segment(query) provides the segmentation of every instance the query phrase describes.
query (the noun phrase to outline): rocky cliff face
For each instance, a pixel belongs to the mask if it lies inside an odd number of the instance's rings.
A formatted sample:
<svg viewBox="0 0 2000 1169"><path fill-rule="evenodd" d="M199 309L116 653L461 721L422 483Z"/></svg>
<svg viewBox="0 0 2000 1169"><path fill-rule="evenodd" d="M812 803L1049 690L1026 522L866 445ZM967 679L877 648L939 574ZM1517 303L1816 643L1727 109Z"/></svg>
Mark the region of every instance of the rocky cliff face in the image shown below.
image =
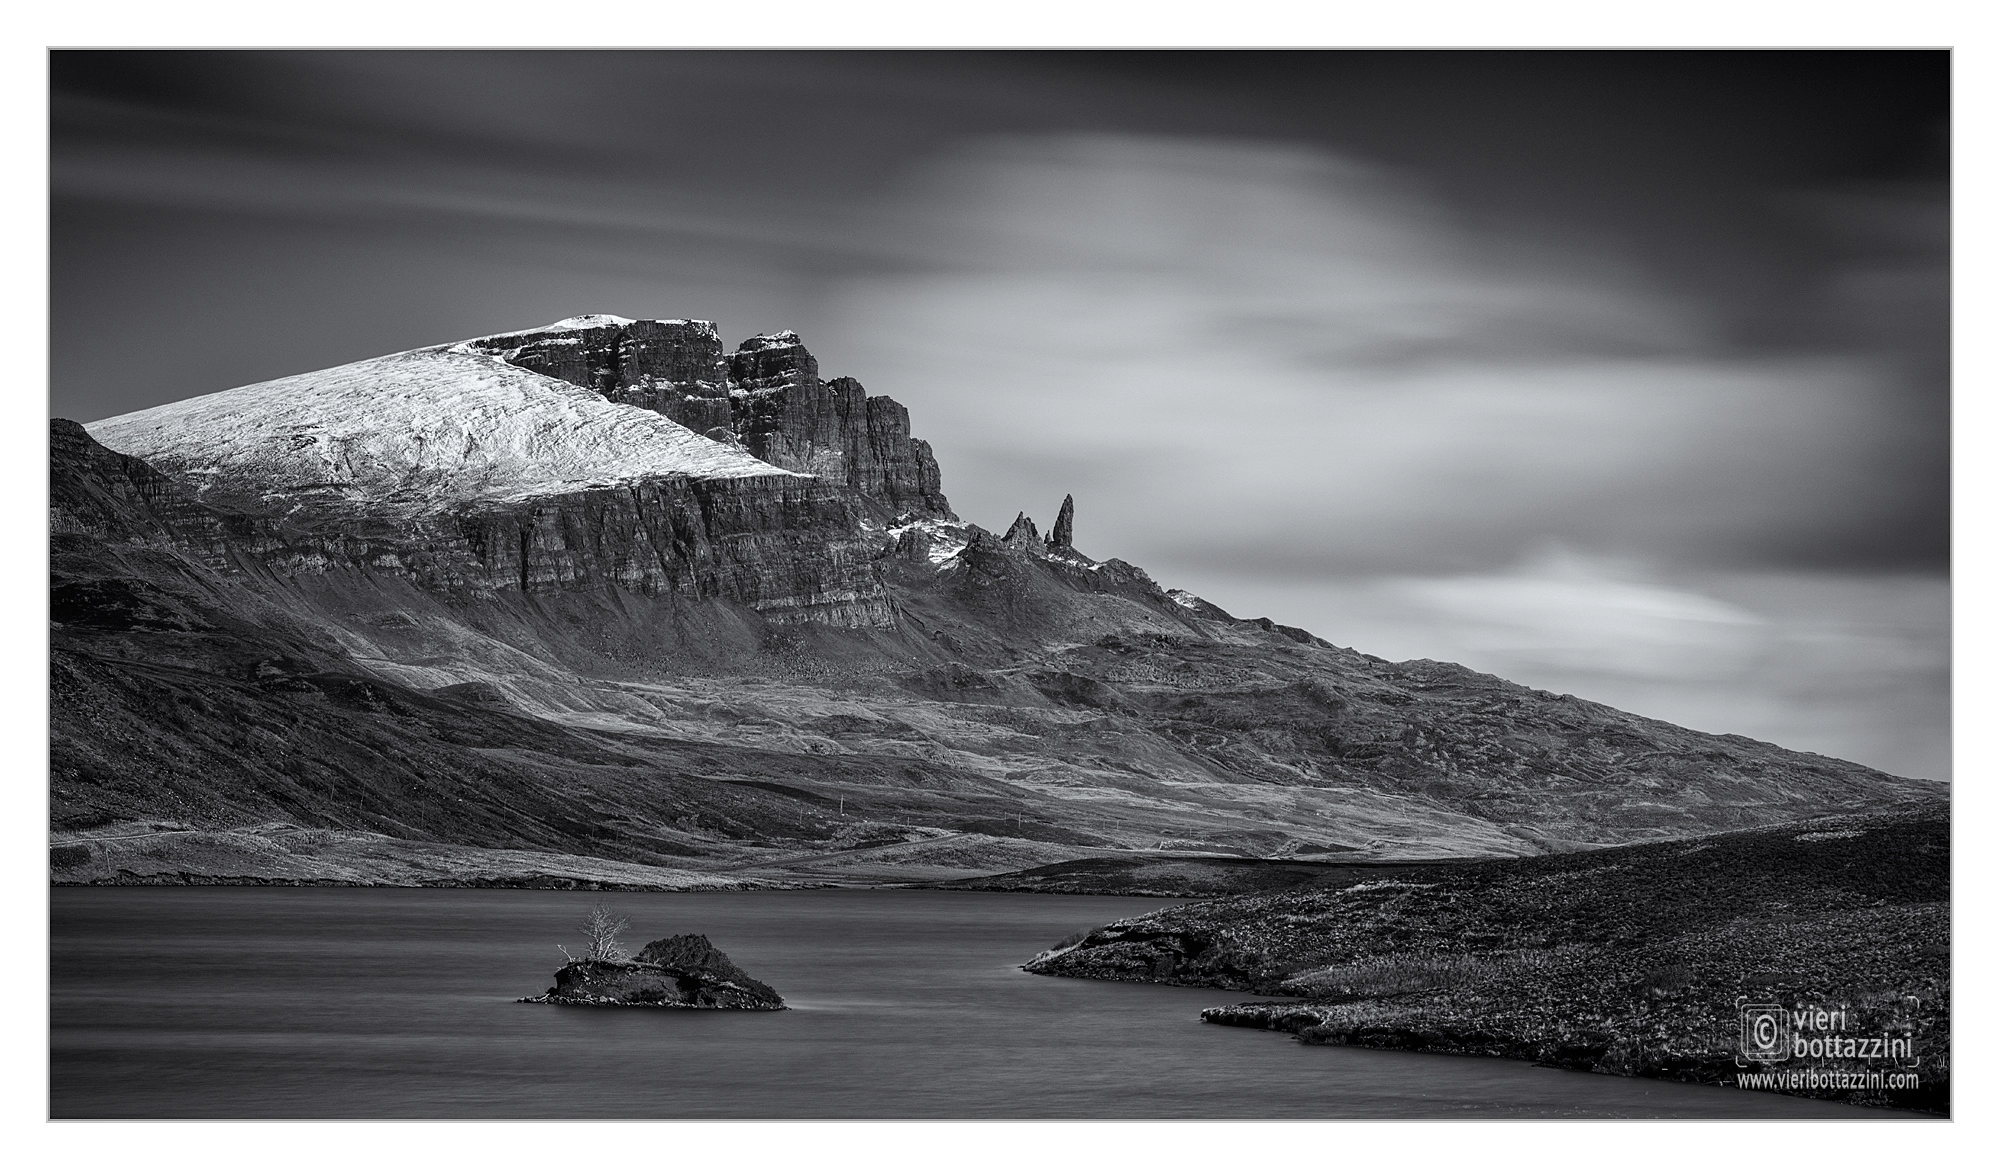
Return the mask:
<svg viewBox="0 0 2000 1169"><path fill-rule="evenodd" d="M50 526L52 536L92 536L121 541L183 548L216 568L225 565L226 525L214 512L192 501L180 487L140 459L109 450L94 440L82 426L68 419L54 419L50 425Z"/></svg>
<svg viewBox="0 0 2000 1169"><path fill-rule="evenodd" d="M671 595L691 600L722 598L744 604L775 621L810 620L843 626L887 625L892 619L888 599L871 567L879 542L864 526L867 513L853 496L812 480L676 480L540 500L530 506L456 516L429 547L451 557L419 582L431 588L464 588L484 596L515 588L524 593L624 588L648 597Z"/></svg>
<svg viewBox="0 0 2000 1169"><path fill-rule="evenodd" d="M711 322L679 320L628 321L614 316L576 318L548 328L481 339L474 345L529 370L596 391L612 401L644 407L666 416L699 433L732 429L728 369L720 336Z"/></svg>
<svg viewBox="0 0 2000 1169"><path fill-rule="evenodd" d="M928 443L911 437L908 410L887 397L869 397L859 382L845 377L822 381L816 360L793 331L754 336L727 354L713 322L679 320L636 320L600 316L576 318L545 329L483 338L469 344L518 366L592 390L613 401L654 410L707 437L734 443L775 466L843 483L881 505L892 516L955 519L941 490L941 473Z"/></svg>
<svg viewBox="0 0 2000 1169"><path fill-rule="evenodd" d="M704 479L681 476L548 496L513 504L470 505L389 524L343 504L301 509L287 502L281 514L229 512L207 507L144 462L109 451L73 422L55 419L51 429L52 529L57 533L90 533L171 545L220 570L256 568L287 578L345 572L405 581L422 590L462 599L622 589L650 598L740 603L777 622L808 620L849 627L886 625L892 620L890 602L871 566L882 542L868 503L830 483L787 476Z"/></svg>

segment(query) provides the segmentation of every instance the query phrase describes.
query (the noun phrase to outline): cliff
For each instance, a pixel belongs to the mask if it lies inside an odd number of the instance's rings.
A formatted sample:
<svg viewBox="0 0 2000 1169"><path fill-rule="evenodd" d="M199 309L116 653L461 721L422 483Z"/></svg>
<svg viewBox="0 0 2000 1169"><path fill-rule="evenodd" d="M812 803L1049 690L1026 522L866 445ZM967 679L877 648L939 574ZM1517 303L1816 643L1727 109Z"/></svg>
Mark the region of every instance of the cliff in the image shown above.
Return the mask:
<svg viewBox="0 0 2000 1169"><path fill-rule="evenodd" d="M784 471L667 422L634 429L629 412L608 404L579 418L540 386L506 386L515 396L460 394L439 402L422 390L456 371L447 359L443 369L345 367L313 382L209 397L200 409L163 408L96 424L98 430L151 454L169 473L101 446L84 427L58 419L51 429L52 531L143 538L179 547L216 570L256 570L288 578L351 574L403 580L424 591L459 597L627 589L648 597L732 601L779 620L810 620L845 626L885 625L890 605L869 567L884 527L879 506L838 484ZM477 429L478 417L505 412L507 428Z"/></svg>
<svg viewBox="0 0 2000 1169"><path fill-rule="evenodd" d="M478 339L465 344L525 369L590 389L612 401L653 410L706 437L735 444L772 465L843 483L881 506L891 515L955 519L941 490L941 474L929 444L911 437L908 410L888 397L869 397L859 382L845 377L822 382L817 361L792 331L756 336L727 354L713 322L683 320L629 320L605 315L570 319L542 329Z"/></svg>

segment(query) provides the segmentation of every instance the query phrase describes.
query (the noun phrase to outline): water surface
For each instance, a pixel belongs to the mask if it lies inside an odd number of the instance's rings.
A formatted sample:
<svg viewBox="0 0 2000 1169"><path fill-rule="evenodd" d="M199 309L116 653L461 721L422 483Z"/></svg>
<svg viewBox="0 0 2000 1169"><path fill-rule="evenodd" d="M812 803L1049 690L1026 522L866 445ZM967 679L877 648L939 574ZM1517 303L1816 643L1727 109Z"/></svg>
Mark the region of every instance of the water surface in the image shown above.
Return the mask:
<svg viewBox="0 0 2000 1169"><path fill-rule="evenodd" d="M1035 977L1018 964L1074 931L1168 905L1158 899L875 890L678 894L525 891L211 887L52 889L51 1114L60 1118L826 1118L1883 1117L1878 1111L1761 1093L1558 1071L1504 1060L1303 1046L1284 1035L1199 1024L1201 1007L1248 998L1232 992ZM585 911L600 899L633 919L632 946L673 933L703 933L796 1008L777 1013L575 1009L515 1003L546 988Z"/></svg>

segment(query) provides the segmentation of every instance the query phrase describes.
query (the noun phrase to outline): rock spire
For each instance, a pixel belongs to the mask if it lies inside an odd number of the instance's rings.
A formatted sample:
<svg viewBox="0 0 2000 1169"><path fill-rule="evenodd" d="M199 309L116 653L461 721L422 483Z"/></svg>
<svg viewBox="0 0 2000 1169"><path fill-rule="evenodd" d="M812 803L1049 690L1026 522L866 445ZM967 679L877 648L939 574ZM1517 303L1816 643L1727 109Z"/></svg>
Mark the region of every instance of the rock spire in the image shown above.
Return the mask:
<svg viewBox="0 0 2000 1169"><path fill-rule="evenodd" d="M1067 550L1073 547L1072 539L1074 506L1073 496L1066 494L1054 525L1047 539L1047 546L1053 550Z"/></svg>

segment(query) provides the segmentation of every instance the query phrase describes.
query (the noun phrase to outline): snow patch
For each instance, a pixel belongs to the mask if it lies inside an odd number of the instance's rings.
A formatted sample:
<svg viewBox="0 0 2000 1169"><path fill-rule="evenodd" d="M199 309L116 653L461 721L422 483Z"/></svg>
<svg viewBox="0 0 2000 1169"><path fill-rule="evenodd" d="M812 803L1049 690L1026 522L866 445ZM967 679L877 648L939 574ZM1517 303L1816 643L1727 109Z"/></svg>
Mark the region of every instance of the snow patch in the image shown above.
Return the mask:
<svg viewBox="0 0 2000 1169"><path fill-rule="evenodd" d="M771 476L809 479L694 432L651 410L609 402L590 390L517 367L466 342L406 352L192 398L87 424L86 429L108 448L140 457L208 497L330 496L410 513L442 510L468 502L509 502L589 488L622 485L663 477L737 478ZM622 318L576 317L558 325Z"/></svg>
<svg viewBox="0 0 2000 1169"><path fill-rule="evenodd" d="M1100 572L1106 566L1072 549L1061 549L1049 548L1045 545L1040 548L1030 549L1045 559L1062 563L1090 572Z"/></svg>
<svg viewBox="0 0 2000 1169"><path fill-rule="evenodd" d="M550 324L486 335L439 348L461 351L490 353L517 352L527 337L534 337L538 345L582 345L587 339L580 336L548 336L553 333L580 332L601 328L630 325L638 322L633 319L611 314L584 314L563 319ZM710 332L715 331L712 323L673 319L657 322L664 324L689 324L706 325Z"/></svg>
<svg viewBox="0 0 2000 1169"><path fill-rule="evenodd" d="M626 325L635 323L633 319L609 314L585 314L559 320L546 328L551 329L586 329L614 325Z"/></svg>
<svg viewBox="0 0 2000 1169"><path fill-rule="evenodd" d="M802 345L798 332L787 330L771 333L760 334L743 342L739 349L744 350L759 350Z"/></svg>
<svg viewBox="0 0 2000 1169"><path fill-rule="evenodd" d="M921 531L928 537L927 558L933 565L942 566L957 558L971 542L967 524L938 520L920 520L888 529L886 535L892 547L906 532Z"/></svg>

